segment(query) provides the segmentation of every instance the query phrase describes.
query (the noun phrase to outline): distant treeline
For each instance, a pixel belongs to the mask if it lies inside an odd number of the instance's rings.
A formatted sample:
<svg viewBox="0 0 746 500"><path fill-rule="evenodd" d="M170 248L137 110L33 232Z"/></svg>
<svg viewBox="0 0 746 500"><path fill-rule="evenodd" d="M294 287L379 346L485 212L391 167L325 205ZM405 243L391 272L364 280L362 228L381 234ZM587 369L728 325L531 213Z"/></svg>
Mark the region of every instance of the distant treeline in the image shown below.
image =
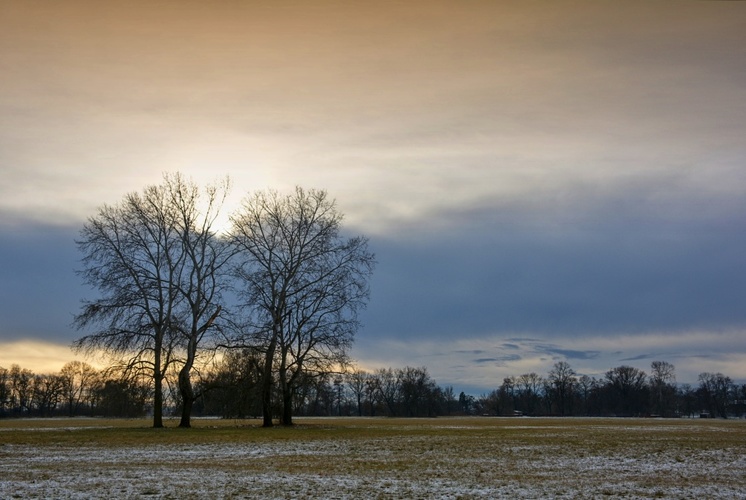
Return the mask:
<svg viewBox="0 0 746 500"><path fill-rule="evenodd" d="M738 385L722 373L701 373L697 386L676 383L674 365L663 361L652 362L649 374L635 367L621 366L611 369L601 378L578 375L567 362L559 362L544 376L532 372L505 378L499 388L478 397L461 392L457 395L452 387L439 387L424 367L384 368L369 372L353 368L343 373L315 374L306 376L293 396L296 415L302 416L363 416L432 417L445 415L534 416L580 416L743 417L746 413L746 384ZM151 381L128 378L114 368L100 371L83 362L75 361L67 364L57 374L36 374L17 365L7 369L0 366L0 417L61 416L139 417L152 413L153 393ZM262 358L248 349L229 352L209 370L204 370L196 386L195 415L229 418L249 418L262 416L261 392ZM176 381L177 373L166 377L167 410L176 415L181 405ZM279 388L275 388L275 414L281 414Z"/></svg>

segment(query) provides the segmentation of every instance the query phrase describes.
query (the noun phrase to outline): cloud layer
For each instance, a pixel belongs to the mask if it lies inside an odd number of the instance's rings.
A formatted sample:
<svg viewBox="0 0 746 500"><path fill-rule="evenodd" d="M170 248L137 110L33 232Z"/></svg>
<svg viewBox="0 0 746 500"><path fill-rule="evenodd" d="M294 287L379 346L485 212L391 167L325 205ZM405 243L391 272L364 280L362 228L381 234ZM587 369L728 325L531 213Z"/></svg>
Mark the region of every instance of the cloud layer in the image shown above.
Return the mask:
<svg viewBox="0 0 746 500"><path fill-rule="evenodd" d="M561 358L600 372L610 363L639 362L646 369L648 355L670 353L694 367L707 353L694 341L677 348L676 339L689 334L729 348L728 352L712 346L710 371L732 369L731 376L746 377L745 370L722 356L741 356L746 348L728 340L746 327L746 217L746 77L743 8L740 2L470 2L468 7L449 1L352 3L279 1L269 5L190 2L132 2L121 6L79 0L61 3L9 2L0 17L0 256L2 263L0 342L39 338L66 345L75 335L68 325L86 291L77 282L74 239L80 226L102 203L112 203L178 169L203 184L228 173L235 187L228 211L249 191L265 188L322 187L337 198L351 231L368 234L380 261L373 283L373 297L354 354L364 362L389 359L381 349L396 345L413 360L428 359L419 346L428 345L443 358L431 367L437 379L458 382L473 368L496 380L524 367L547 366ZM621 340L618 348L593 344L627 339L661 338L666 348L638 350Z"/></svg>

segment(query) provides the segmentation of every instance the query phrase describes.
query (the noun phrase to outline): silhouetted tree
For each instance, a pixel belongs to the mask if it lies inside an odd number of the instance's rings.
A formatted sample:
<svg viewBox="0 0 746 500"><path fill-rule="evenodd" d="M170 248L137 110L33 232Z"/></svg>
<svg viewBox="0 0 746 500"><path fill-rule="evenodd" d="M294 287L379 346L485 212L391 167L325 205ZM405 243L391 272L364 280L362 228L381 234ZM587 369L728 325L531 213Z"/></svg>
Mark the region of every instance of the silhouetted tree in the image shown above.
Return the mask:
<svg viewBox="0 0 746 500"><path fill-rule="evenodd" d="M721 373L714 373L704 372L699 375L699 390L704 399L704 404L713 416L717 415L723 418L727 418L728 400L733 387L731 379Z"/></svg>
<svg viewBox="0 0 746 500"><path fill-rule="evenodd" d="M436 385L429 375L426 368L422 367L417 368L408 366L402 369L397 370L397 378L399 386L398 394L400 399L399 403L402 409L402 415L410 417L419 416L435 416L438 412L439 392Z"/></svg>
<svg viewBox="0 0 746 500"><path fill-rule="evenodd" d="M577 379L576 390L576 394L580 403L579 408L579 413L583 415L590 415L599 411L597 407L593 405L594 399L594 395L598 389L598 382L593 378L587 375L582 375Z"/></svg>
<svg viewBox="0 0 746 500"><path fill-rule="evenodd" d="M0 366L0 417L6 416L8 409L9 411L11 400L10 377L9 372L6 368Z"/></svg>
<svg viewBox="0 0 746 500"><path fill-rule="evenodd" d="M644 413L648 399L648 390L646 384L646 376L645 372L630 366L619 366L607 372L605 376L607 381L608 386L613 397L613 409L618 415L627 416L638 415Z"/></svg>
<svg viewBox="0 0 746 500"><path fill-rule="evenodd" d="M98 372L89 364L79 361L72 361L65 364L62 368L60 372L62 383L62 389L64 401L67 407L68 416L78 415L84 403L88 402L90 405L90 394Z"/></svg>
<svg viewBox="0 0 746 500"><path fill-rule="evenodd" d="M194 395L189 377L201 340L220 312L219 293L223 285L218 274L225 261L225 248L211 231L223 191L210 187L201 201L197 186L177 174L165 177L161 185L147 187L142 194L129 193L119 205L102 207L83 227L78 244L83 255L82 279L101 293L101 298L84 303L83 311L74 319L78 330L97 325L98 330L77 340L73 347L91 353L102 351L120 360L117 366L139 375L146 374L152 380L154 390L153 427L162 427L164 378L174 363L180 365L179 386L184 406L180 425L187 427Z"/></svg>
<svg viewBox="0 0 746 500"><path fill-rule="evenodd" d="M77 340L73 345L76 350L94 353L100 350L120 358L119 366L132 372L147 373L154 385L153 427L163 427L163 380L170 365L176 361L176 351L180 338L174 326L175 315L183 301L179 293L179 282L186 257L178 230L179 214L171 202L167 186L148 186L141 194L129 193L120 204L113 206L105 205L83 227L78 244L83 256L83 270L79 272L85 283L99 290L101 297L84 303L83 311L76 316L75 323L78 329L99 326L98 331Z"/></svg>
<svg viewBox="0 0 746 500"><path fill-rule="evenodd" d="M463 414L467 415L471 415L473 411L475 403L475 398L471 395L467 395L465 392L461 391L459 395L458 401L459 409Z"/></svg>
<svg viewBox="0 0 746 500"><path fill-rule="evenodd" d="M228 181L221 186L208 186L202 193L194 183L186 182L180 175L167 178L165 184L170 201L177 214L176 230L181 240L181 252L184 262L178 281L178 293L183 301L175 323L181 335L184 352L184 361L178 375L178 383L182 406L180 427L189 427L193 404L197 397L191 381L191 372L194 367L200 346L208 333L214 328L222 310L222 293L228 284L227 275L232 249L223 239L219 238L213 228L228 190Z"/></svg>
<svg viewBox="0 0 746 500"><path fill-rule="evenodd" d="M367 382L369 377L367 372L357 369L356 369L346 374L347 384L355 399L358 417L363 415L363 401L367 392L366 390Z"/></svg>
<svg viewBox="0 0 746 500"><path fill-rule="evenodd" d="M532 371L531 373L523 374L515 379L517 394L517 409L528 415L535 415L541 403L541 392L543 385L543 381L542 377Z"/></svg>
<svg viewBox="0 0 746 500"><path fill-rule="evenodd" d="M476 400L471 396L465 395L462 391L461 395L465 396L460 398L461 405L467 415L478 413L484 415L493 415L495 416L504 413L501 405L504 401L504 394L502 390L495 390L483 395Z"/></svg>
<svg viewBox="0 0 746 500"><path fill-rule="evenodd" d="M236 275L239 280L248 320L246 326L252 337L245 341L262 349L265 357L263 389L264 426L272 426L271 403L271 389L276 371L282 399L282 424L292 425L292 401L301 376L313 372L321 374L336 370L346 362L347 352L358 326L357 313L366 303L369 295L368 280L374 267L374 257L367 249L367 239L363 237L345 238L340 234L342 217L326 191L296 189L293 195L282 196L273 191L257 193L245 199L241 209L233 218L232 240L240 255Z"/></svg>
<svg viewBox="0 0 746 500"><path fill-rule="evenodd" d="M37 415L44 417L53 416L63 398L63 386L61 377L57 374L38 374L33 376L33 386L31 400L31 406Z"/></svg>
<svg viewBox="0 0 746 500"><path fill-rule="evenodd" d="M698 414L701 409L697 403L697 391L689 384L681 384L677 389L676 393L678 410L682 415L691 416Z"/></svg>
<svg viewBox="0 0 746 500"><path fill-rule="evenodd" d="M297 388L294 394L293 408L294 412L298 412L305 415L328 416L338 414L341 409L343 394L340 393L341 386L334 383L337 378L332 379L330 374L301 374L297 379Z"/></svg>
<svg viewBox="0 0 746 500"><path fill-rule="evenodd" d="M495 414L512 415L516 409L517 398L516 389L516 381L515 377L511 376L503 379L503 382L498 391L498 400L496 405L492 401L490 406L496 406L498 410L500 410Z"/></svg>
<svg viewBox="0 0 746 500"><path fill-rule="evenodd" d="M151 390L148 384L131 378L107 378L99 389L98 399L97 414L106 417L126 417L130 418L141 417L145 415L147 403L151 396Z"/></svg>
<svg viewBox="0 0 746 500"><path fill-rule="evenodd" d="M551 389L555 396L556 404L559 414L564 416L567 412L572 413L572 405L574 388L577 381L575 372L566 361L560 361L555 363L552 369L548 374L548 378L551 385Z"/></svg>
<svg viewBox="0 0 746 500"><path fill-rule="evenodd" d="M446 415L451 415L459 411L457 398L456 398L453 386L447 386L442 389L442 394L444 406L443 410Z"/></svg>
<svg viewBox="0 0 746 500"><path fill-rule="evenodd" d="M12 364L8 375L9 379L10 397L10 403L14 413L21 415L25 414L29 415L32 409L33 385L34 373L28 369L22 368L16 364Z"/></svg>
<svg viewBox="0 0 746 500"><path fill-rule="evenodd" d="M218 415L224 418L240 418L255 417L261 414L261 397L260 390L262 358L256 353L249 349L235 349L227 351L219 364L199 381L197 390L203 395L198 404L201 404L200 413L208 415Z"/></svg>
<svg viewBox="0 0 746 500"><path fill-rule="evenodd" d="M676 392L675 366L665 361L653 361L651 364L651 373L649 379L653 413L662 416L673 416L676 412L675 404Z"/></svg>
<svg viewBox="0 0 746 500"><path fill-rule="evenodd" d="M386 369L379 369L375 371L371 380L375 395L379 401L383 403L389 416L398 416L398 405L400 385L395 373L391 367Z"/></svg>

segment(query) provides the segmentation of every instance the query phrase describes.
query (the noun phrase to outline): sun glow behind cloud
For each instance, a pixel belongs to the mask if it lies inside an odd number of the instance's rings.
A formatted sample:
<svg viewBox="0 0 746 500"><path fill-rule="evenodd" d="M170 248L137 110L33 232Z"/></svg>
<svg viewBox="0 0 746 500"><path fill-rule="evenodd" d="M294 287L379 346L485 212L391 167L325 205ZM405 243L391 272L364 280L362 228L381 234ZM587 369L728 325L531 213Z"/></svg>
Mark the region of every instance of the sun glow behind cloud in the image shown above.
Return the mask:
<svg viewBox="0 0 746 500"><path fill-rule="evenodd" d="M470 2L468 8L451 1L350 3L332 1L255 3L128 2L127 6L75 0L61 3L9 2L0 18L0 209L1 251L11 264L3 269L3 338L69 336L70 312L60 315L60 296L77 298L79 288L61 286L72 266L76 230L100 205L118 203L125 194L159 182L163 173L179 171L203 185L229 175L233 185L219 228L248 192L270 188L285 192L297 185L326 189L336 198L349 230L366 234L380 259L367 323L382 341L411 339L396 352L420 353L420 339L434 337L431 349L444 350L443 337L464 335L463 343L449 346L457 353L482 349L479 338L539 337L558 346L553 354L522 345L520 359L493 352L473 357L484 360L471 367L488 376L540 368L557 356L572 356L589 331L627 349L626 339L696 337L732 345L730 333L743 326L743 258L746 175L743 145L746 99L741 2L650 3ZM738 372L737 354L704 360ZM45 302L48 318L43 326L26 321ZM46 236L16 245L24 230ZM701 355L707 346L686 341L691 356ZM590 371L595 360L577 358L578 369ZM614 348L600 345L593 349L605 354ZM699 367L700 356L686 364Z"/></svg>
<svg viewBox="0 0 746 500"><path fill-rule="evenodd" d="M160 179L161 172L179 170L195 176L231 174L239 191L270 187L286 190L296 184L326 188L349 208L347 217L378 232L393 224L431 219L431 213L485 200L518 199L573 191L583 185L614 191L617 171L678 172L700 149L726 151L743 107L743 89L727 82L719 58L708 58L712 71L692 71L690 61L668 60L670 42L683 43L677 30L659 32L664 13L650 6L643 24L633 11L616 7L593 12L601 21L563 16L564 25L555 26L558 7L524 8L489 2L475 4L474 9L457 9L445 3L423 10L415 5L379 6L344 6L321 2L313 7L228 9L196 5L149 7L147 16L114 7L63 8L51 13L62 19L41 36L19 5L10 10L5 36L28 51L8 68L2 96L13 105L14 128L2 130L8 144L2 206L50 217L85 218L95 207ZM635 44L663 37L644 52L630 52L627 19L634 19ZM673 19L682 30L703 36L694 19L679 15ZM624 28L603 29L605 16L616 17ZM697 139L699 130L708 131L706 144ZM685 70L687 87L676 85ZM28 179L19 188L13 177ZM35 148L19 147L39 140Z"/></svg>
<svg viewBox="0 0 746 500"><path fill-rule="evenodd" d="M93 366L100 368L98 362L91 358L86 358L81 355L76 356L71 351L69 345L61 345L57 343L25 340L13 342L0 342L0 367L8 369L14 364L38 374L48 374L57 373L66 363L76 360L84 361Z"/></svg>

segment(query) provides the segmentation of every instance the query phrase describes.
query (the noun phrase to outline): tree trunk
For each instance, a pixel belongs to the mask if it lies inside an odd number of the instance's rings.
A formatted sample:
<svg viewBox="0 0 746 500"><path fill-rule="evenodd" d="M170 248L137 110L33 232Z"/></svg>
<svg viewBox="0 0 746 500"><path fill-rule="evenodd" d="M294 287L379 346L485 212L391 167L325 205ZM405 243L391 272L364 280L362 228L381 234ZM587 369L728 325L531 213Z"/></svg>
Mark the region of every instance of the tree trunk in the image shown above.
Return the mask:
<svg viewBox="0 0 746 500"><path fill-rule="evenodd" d="M263 427L273 427L272 410L272 368L277 341L276 335L274 335L271 341L265 356L262 378L262 385L261 389L262 393L262 401Z"/></svg>
<svg viewBox="0 0 746 500"><path fill-rule="evenodd" d="M299 361L294 370L290 370L290 375L287 363L288 355L288 346L281 346L281 361L279 370L279 374L282 404L281 422L283 426L293 426L293 409L292 407L294 394L294 390L298 377L301 372L301 364Z"/></svg>
<svg viewBox="0 0 746 500"><path fill-rule="evenodd" d="M162 377L159 372L155 377L154 405L153 410L153 428L163 428L163 423L162 415L163 395L162 384L163 382Z"/></svg>
<svg viewBox="0 0 746 500"><path fill-rule="evenodd" d="M293 426L292 415L292 403L293 395L291 390L288 388L283 391L283 405L282 422L281 420L283 426Z"/></svg>
<svg viewBox="0 0 746 500"><path fill-rule="evenodd" d="M154 354L154 391L153 414L153 428L163 428L163 375L161 371L161 359L162 341L161 334L157 332Z"/></svg>
<svg viewBox="0 0 746 500"><path fill-rule="evenodd" d="M179 373L178 380L179 388L182 399L182 415L179 427L184 428L191 428L191 414L195 397L194 391L191 383L190 374L195 361L197 344L196 339L196 332L193 332L189 340L187 347L187 358L184 365Z"/></svg>
<svg viewBox="0 0 746 500"><path fill-rule="evenodd" d="M180 371L178 379L180 392L182 399L182 413L179 425L180 428L191 428L191 416L194 400L195 400L194 393L190 378L191 362L188 362Z"/></svg>
<svg viewBox="0 0 746 500"><path fill-rule="evenodd" d="M216 310L202 328L193 327L189 336L187 346L187 357L184 365L179 373L178 380L179 388L182 399L182 414L179 427L184 428L191 428L191 415L194 403L197 398L195 395L190 376L196 357L198 343L201 336L213 323L221 312L222 306L218 306ZM193 317L197 317L198 313L193 309Z"/></svg>
<svg viewBox="0 0 746 500"><path fill-rule="evenodd" d="M292 402L293 396L290 383L287 378L287 369L282 365L279 373L282 404L281 424L284 426L293 426L292 417Z"/></svg>

